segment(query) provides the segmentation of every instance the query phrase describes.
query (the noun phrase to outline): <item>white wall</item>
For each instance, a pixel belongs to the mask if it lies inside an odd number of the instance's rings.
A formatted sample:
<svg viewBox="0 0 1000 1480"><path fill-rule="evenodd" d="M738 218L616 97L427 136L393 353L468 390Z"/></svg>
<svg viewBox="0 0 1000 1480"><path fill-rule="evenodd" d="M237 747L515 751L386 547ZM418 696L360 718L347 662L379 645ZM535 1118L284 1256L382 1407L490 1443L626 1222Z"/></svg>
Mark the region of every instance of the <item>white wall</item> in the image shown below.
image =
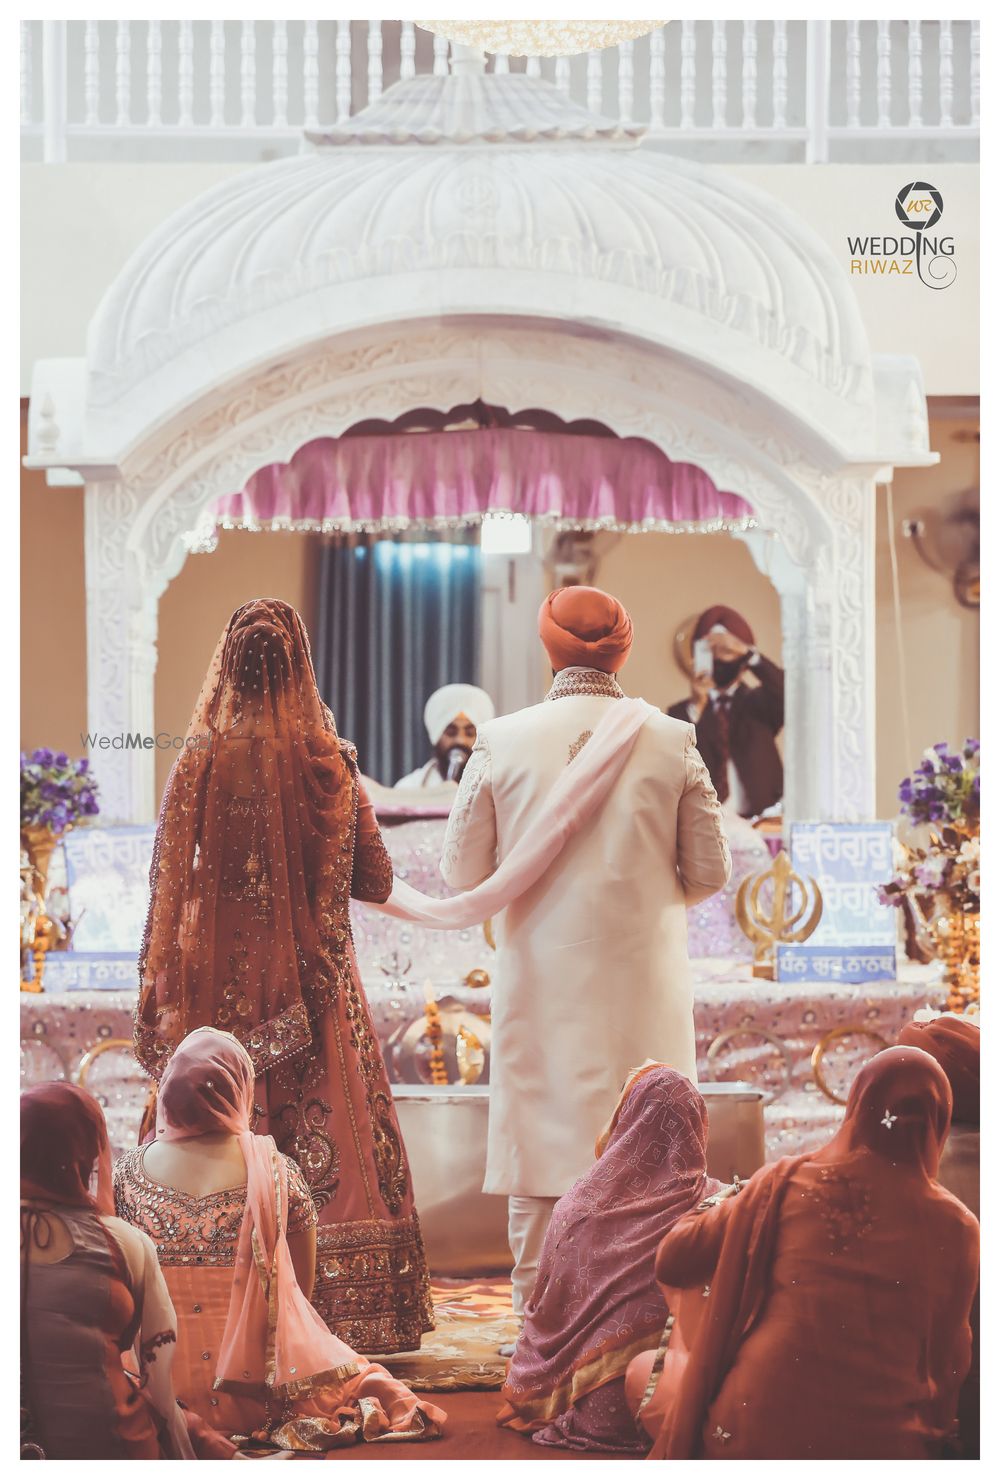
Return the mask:
<svg viewBox="0 0 1000 1480"><path fill-rule="evenodd" d="M969 164L911 165L805 165L714 166L775 195L814 227L849 272L848 234L900 234L893 207L896 193L912 179L927 179L942 192L946 209L938 230L955 236L956 283L943 291L929 290L913 277L852 278L874 351L914 354L921 360L928 395L978 394L978 166ZM84 354L86 327L105 289L131 253L163 219L213 185L246 168L240 164L108 164L26 165L22 168L21 266L22 270L21 391L29 394L32 364L36 359Z"/></svg>

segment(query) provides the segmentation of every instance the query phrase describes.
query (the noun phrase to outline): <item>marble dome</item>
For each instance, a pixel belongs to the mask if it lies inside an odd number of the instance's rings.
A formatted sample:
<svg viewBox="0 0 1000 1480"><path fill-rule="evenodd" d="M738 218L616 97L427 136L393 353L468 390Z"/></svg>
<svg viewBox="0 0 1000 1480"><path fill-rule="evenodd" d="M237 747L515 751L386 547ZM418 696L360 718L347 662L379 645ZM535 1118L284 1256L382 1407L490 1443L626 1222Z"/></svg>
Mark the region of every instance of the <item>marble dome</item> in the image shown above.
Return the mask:
<svg viewBox="0 0 1000 1480"><path fill-rule="evenodd" d="M641 132L589 114L543 80L504 74L415 79L398 84L345 125L312 134L308 153L241 172L170 217L134 254L105 296L89 329L87 402L97 412L141 395L144 382L157 381L156 401L197 394L316 339L394 318L481 314L557 318L644 340L698 358L772 396L820 428L873 403L872 367L863 323L842 269L825 243L776 200L717 169L704 168L650 147Z"/></svg>

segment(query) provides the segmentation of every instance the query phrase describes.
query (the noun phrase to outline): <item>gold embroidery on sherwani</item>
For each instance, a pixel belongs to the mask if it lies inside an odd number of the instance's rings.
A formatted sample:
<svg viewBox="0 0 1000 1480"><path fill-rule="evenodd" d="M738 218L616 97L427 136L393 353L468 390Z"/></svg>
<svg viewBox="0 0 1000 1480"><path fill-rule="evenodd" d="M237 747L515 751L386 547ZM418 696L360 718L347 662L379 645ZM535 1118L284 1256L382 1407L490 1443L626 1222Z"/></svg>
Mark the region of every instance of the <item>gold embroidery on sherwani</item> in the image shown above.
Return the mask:
<svg viewBox="0 0 1000 1480"><path fill-rule="evenodd" d="M569 748L568 763L573 761L593 735L593 730L584 730L571 744Z"/></svg>
<svg viewBox="0 0 1000 1480"><path fill-rule="evenodd" d="M553 701L564 697L579 696L593 696L620 699L625 697L624 692L613 675L598 670L585 668L572 668L563 670L557 674L546 697L546 701Z"/></svg>

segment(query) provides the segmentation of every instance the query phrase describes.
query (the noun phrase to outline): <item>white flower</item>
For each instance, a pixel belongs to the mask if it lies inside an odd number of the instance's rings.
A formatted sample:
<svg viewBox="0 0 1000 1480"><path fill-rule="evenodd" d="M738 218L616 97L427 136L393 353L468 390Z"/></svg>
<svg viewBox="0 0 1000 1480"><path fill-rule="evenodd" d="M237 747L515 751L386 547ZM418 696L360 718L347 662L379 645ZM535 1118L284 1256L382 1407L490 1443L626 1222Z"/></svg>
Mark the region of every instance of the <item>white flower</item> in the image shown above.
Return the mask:
<svg viewBox="0 0 1000 1480"><path fill-rule="evenodd" d="M980 859L980 839L978 835L974 835L966 840L959 851L959 857L968 862L973 863L978 863Z"/></svg>
<svg viewBox="0 0 1000 1480"><path fill-rule="evenodd" d="M930 1022L935 1020L944 1014L928 1005L914 1012L913 1017L913 1021L918 1022Z"/></svg>
<svg viewBox="0 0 1000 1480"><path fill-rule="evenodd" d="M941 771L941 756L932 748L926 748L921 757L933 765L935 772Z"/></svg>

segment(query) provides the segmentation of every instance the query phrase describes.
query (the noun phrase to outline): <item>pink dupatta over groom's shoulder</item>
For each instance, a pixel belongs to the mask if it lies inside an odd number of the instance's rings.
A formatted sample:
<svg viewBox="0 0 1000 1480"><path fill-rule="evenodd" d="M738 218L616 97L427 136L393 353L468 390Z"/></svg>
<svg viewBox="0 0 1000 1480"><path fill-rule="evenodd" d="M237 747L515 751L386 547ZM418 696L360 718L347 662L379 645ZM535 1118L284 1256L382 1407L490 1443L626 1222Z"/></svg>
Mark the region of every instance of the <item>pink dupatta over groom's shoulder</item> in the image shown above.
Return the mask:
<svg viewBox="0 0 1000 1480"><path fill-rule="evenodd" d="M611 703L587 742L565 768L540 813L488 879L459 896L443 899L429 899L397 877L388 901L375 907L386 913L433 928L460 929L479 924L503 910L535 884L581 827L600 809L622 771L645 720L660 711L638 697Z"/></svg>

